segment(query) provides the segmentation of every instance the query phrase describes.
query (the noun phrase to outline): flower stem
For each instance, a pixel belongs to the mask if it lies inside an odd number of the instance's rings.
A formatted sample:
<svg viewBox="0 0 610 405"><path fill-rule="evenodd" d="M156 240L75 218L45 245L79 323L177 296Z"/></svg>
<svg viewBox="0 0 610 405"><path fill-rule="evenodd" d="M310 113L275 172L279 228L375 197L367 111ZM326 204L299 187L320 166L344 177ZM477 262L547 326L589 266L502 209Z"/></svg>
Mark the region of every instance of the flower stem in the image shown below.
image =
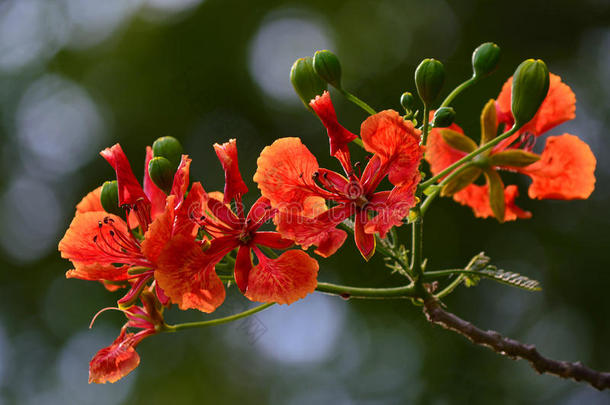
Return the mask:
<svg viewBox="0 0 610 405"><path fill-rule="evenodd" d="M417 296L417 290L411 285L401 287L383 288L363 288L338 285L329 283L319 282L316 288L317 291L333 295L338 295L344 298L367 298L372 299L395 298L412 298Z"/></svg>
<svg viewBox="0 0 610 405"><path fill-rule="evenodd" d="M423 113L423 123L422 127L423 129L421 145L426 145L428 135L429 131L429 112L428 108L425 104L424 106Z"/></svg>
<svg viewBox="0 0 610 405"><path fill-rule="evenodd" d="M412 272L415 277L416 282L420 282L423 275L422 261L423 239L423 219L421 215L420 208L414 208L413 210L417 212L417 218L413 221L412 226L412 249L411 258L412 258L410 267Z"/></svg>
<svg viewBox="0 0 610 405"><path fill-rule="evenodd" d="M509 137L515 133L519 129L517 126L513 126L510 130L500 135L491 141L485 144L473 151L468 154L453 164L449 166L439 173L426 181L420 184L420 187L422 190L431 185L441 178L450 173L455 169L462 165L483 152L490 149L505 139Z"/></svg>
<svg viewBox="0 0 610 405"><path fill-rule="evenodd" d="M211 326L216 325L227 323L241 319L252 315L256 313L266 309L275 304L273 303L266 303L250 309L236 314L221 318L211 320L195 322L191 322L173 325L165 325L164 332L175 332L186 329L191 329L195 328Z"/></svg>
<svg viewBox="0 0 610 405"><path fill-rule="evenodd" d="M477 81L475 77L471 77L471 78L465 81L455 88L444 100L439 107L440 108L449 106L454 99L463 91L472 85Z"/></svg>
<svg viewBox="0 0 610 405"><path fill-rule="evenodd" d="M366 103L354 95L343 89L338 89L347 99L355 104L364 110L371 115L376 114L376 111Z"/></svg>
<svg viewBox="0 0 610 405"><path fill-rule="evenodd" d="M434 295L437 299L443 298L444 297L450 294L456 288L461 284L465 277L464 274L459 274L459 276L454 280L451 283L438 293Z"/></svg>

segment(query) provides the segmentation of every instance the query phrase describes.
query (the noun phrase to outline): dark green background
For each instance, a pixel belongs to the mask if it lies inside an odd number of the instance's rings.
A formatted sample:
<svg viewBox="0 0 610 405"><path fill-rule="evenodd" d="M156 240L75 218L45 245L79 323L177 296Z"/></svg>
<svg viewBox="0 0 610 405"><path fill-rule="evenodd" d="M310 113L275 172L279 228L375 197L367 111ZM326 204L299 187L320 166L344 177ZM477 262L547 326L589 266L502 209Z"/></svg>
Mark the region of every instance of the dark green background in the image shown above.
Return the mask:
<svg viewBox="0 0 610 405"><path fill-rule="evenodd" d="M427 324L417 307L398 301L345 301L316 294L297 304L258 315L253 321L148 338L138 348L142 361L136 372L115 385L87 386L87 363L96 350L112 342L124 320L119 312L104 314L91 331L86 328L93 314L117 299L96 283L63 278L70 263L60 259L55 247L70 221L74 206L84 194L114 175L96 152L119 141L140 174L145 146L163 134L180 138L193 159L192 175L209 191L223 187L222 172L210 145L237 137L242 171L252 191L246 200L256 199L256 188L251 180L259 150L281 136L300 136L326 168L339 168L329 157L325 131L295 97L274 98L252 73L252 58L257 57L260 72L285 94L292 59L331 45L343 62L345 86L377 109L397 108L401 92L414 89L412 72L423 57L437 57L447 66L446 93L470 74L470 53L480 42L495 41L503 50L498 72L456 100L457 122L473 134L478 130L478 113L523 58L541 58L577 93L577 118L549 134L574 133L590 144L598 159L596 192L586 201L564 202L519 200L519 204L533 212L533 219L499 225L496 221L475 219L469 210L447 200L438 201L429 211L425 229L425 252L431 269L461 266L482 249L501 267L541 280L544 290L535 294L484 281L473 289L459 288L446 302L450 310L484 328L494 328L510 336L539 345L543 353L559 359L580 360L597 369L610 369L610 307L606 293L610 287L609 187L610 63L610 6L604 0L536 2L528 1L312 1L304 2L209 0L177 13L153 12L140 0L110 34L98 42L89 39L94 23L76 24L66 16L78 3L93 20L104 17L102 2L69 1L49 2L64 20L43 18L44 25L30 25L15 12L16 2L0 3L0 122L2 142L0 293L0 404L165 404L302 404L503 403L610 404L610 395L576 383L538 375L524 363L504 359L451 333ZM400 282L377 257L365 264L350 240L339 254L321 262L320 280L357 285L390 286ZM26 62L1 65L11 54L34 45L11 40L10 30L34 31L45 48ZM366 114L333 92L340 120L355 133ZM233 291L219 313L239 311L248 304ZM168 321L205 319L195 311L182 314L170 311ZM52 41L44 29L64 32ZM527 180L515 176L525 197ZM64 116L52 113L65 102ZM42 2L25 2L40 9ZM408 241L407 229L399 230Z"/></svg>

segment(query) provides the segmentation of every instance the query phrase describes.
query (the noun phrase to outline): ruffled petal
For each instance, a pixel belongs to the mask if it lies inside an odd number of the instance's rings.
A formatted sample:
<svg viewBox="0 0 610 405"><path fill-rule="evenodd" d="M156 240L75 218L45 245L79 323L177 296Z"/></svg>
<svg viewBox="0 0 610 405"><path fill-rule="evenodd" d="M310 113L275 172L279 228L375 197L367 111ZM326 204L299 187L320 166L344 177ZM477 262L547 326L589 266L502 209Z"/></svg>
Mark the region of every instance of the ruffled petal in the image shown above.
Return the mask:
<svg viewBox="0 0 610 405"><path fill-rule="evenodd" d="M325 258L329 257L335 253L343 244L347 238L348 234L344 231L339 229L333 229L327 232L326 232L324 236L317 241L317 248L313 251L320 256Z"/></svg>
<svg viewBox="0 0 610 405"><path fill-rule="evenodd" d="M184 200L178 207L175 212L175 217L173 234L180 234L196 236L199 226L197 222L204 214L204 210L207 202L207 196L200 182L194 182L187 196Z"/></svg>
<svg viewBox="0 0 610 405"><path fill-rule="evenodd" d="M253 179L257 183L262 195L270 200L273 207L284 209L292 209L296 206L298 211L303 209L304 200L308 197L318 195L315 191L316 187L312 178L319 168L316 158L311 153L301 142L300 138L282 138L277 140L271 145L264 148L257 161L258 167Z"/></svg>
<svg viewBox="0 0 610 405"><path fill-rule="evenodd" d="M550 82L548 94L533 119L523 127L520 131L527 131L536 135L540 135L558 125L575 118L575 108L576 98L570 87L561 81L561 76L550 73ZM511 97L512 77L507 80L502 89L496 103L498 121L504 123L508 126L512 126L514 122L511 111Z"/></svg>
<svg viewBox="0 0 610 405"><path fill-rule="evenodd" d="M153 221L144 235L144 240L142 243L142 252L153 264L157 259L162 251L171 238L172 234L175 216L174 203L175 196L169 196L167 199L166 210Z"/></svg>
<svg viewBox="0 0 610 405"><path fill-rule="evenodd" d="M175 204L180 204L183 200L189 185L189 178L191 159L186 155L182 155L181 161L175 174L170 195L176 196Z"/></svg>
<svg viewBox="0 0 610 405"><path fill-rule="evenodd" d="M463 205L471 207L476 217L483 218L494 217L490 204L489 197L489 190L487 184L481 186L472 184L453 195L455 201ZM512 221L518 219L526 219L531 218L532 213L522 209L515 204L515 200L518 195L518 188L514 185L509 185L504 189L505 201L505 216L504 221Z"/></svg>
<svg viewBox="0 0 610 405"><path fill-rule="evenodd" d="M130 164L120 145L118 143L110 147L105 149L100 153L114 169L116 173L118 186L119 205L121 206L126 204L133 205L142 199L145 203L150 204L149 200L132 171Z"/></svg>
<svg viewBox="0 0 610 405"><path fill-rule="evenodd" d="M540 160L520 170L531 177L533 181L528 190L529 197L539 199L557 199L561 200L582 199L588 198L595 188L595 175L596 159L588 145L577 137L569 134L548 137L545 147Z"/></svg>
<svg viewBox="0 0 610 405"><path fill-rule="evenodd" d="M151 147L147 145L146 152L146 158L145 162L143 186L144 191L151 203L151 216L153 220L159 215L164 212L165 208L166 198L166 194L160 189L156 186L149 176L148 167L150 161L153 157L153 151Z"/></svg>
<svg viewBox="0 0 610 405"><path fill-rule="evenodd" d="M400 185L405 182L410 182L418 172L419 164L423 156L423 148L420 144L421 131L415 128L411 122L403 119L398 112L391 110L386 110L369 117L361 125L361 136L366 150L380 155L389 168L388 178L393 185Z"/></svg>
<svg viewBox="0 0 610 405"><path fill-rule="evenodd" d="M264 302L275 302L279 304L290 304L304 297L315 290L317 283L317 276L319 268L318 262L301 250L289 250L276 259L269 259L257 250L259 262L249 273L246 297L253 301Z"/></svg>
<svg viewBox="0 0 610 405"><path fill-rule="evenodd" d="M113 383L126 376L139 365L140 358L134 348L134 333L127 333L123 330L116 340L108 347L101 349L91 360L89 366L89 383L105 384L107 382Z"/></svg>
<svg viewBox="0 0 610 405"><path fill-rule="evenodd" d="M214 266L228 251L221 255L210 255L203 252L200 245L193 239L182 235L178 235L169 241L157 261L157 266L155 270L155 279L172 302L178 305L183 310L194 308L207 313L213 312L225 300L225 290L220 278L216 275Z"/></svg>
<svg viewBox="0 0 610 405"><path fill-rule="evenodd" d="M358 137L349 131L340 124L338 122L337 116L328 91L326 91L320 96L318 96L309 103L311 107L321 120L328 133L330 145L330 154L338 159L346 171L349 171L351 166L349 149L348 144Z"/></svg>
<svg viewBox="0 0 610 405"><path fill-rule="evenodd" d="M100 201L102 185L89 193L77 204L76 209L76 213L79 214L87 212L105 211Z"/></svg>
<svg viewBox="0 0 610 405"><path fill-rule="evenodd" d="M333 241L326 240L330 237L334 239L334 245L341 239L334 231L337 225L353 214L351 205L349 206L336 206L314 217L308 217L297 213L285 211L280 211L276 217L276 223L278 232L285 238L293 240L305 249L312 245L321 246L326 247L320 251L326 253L329 249L327 245ZM334 253L340 246L334 246Z"/></svg>
<svg viewBox="0 0 610 405"><path fill-rule="evenodd" d="M426 149L425 158L430 165L430 169L433 175L435 175L465 156L465 152L452 148L443 138L441 134L441 129L433 128L429 134ZM453 123L450 129L457 131L455 132L463 133L462 129Z"/></svg>
<svg viewBox="0 0 610 405"><path fill-rule="evenodd" d="M222 166L225 174L224 202L229 203L233 198L247 193L248 189L242 178L238 165L238 157L235 139L230 139L229 141L221 145L217 143L213 146Z"/></svg>
<svg viewBox="0 0 610 405"><path fill-rule="evenodd" d="M403 218L407 217L410 209L414 206L416 202L415 191L417 187L417 182L403 185L399 187L395 187L389 194L383 192L376 194L381 197L379 202L373 199L369 207L377 212L376 216L368 220L364 229L366 233L379 233L380 237L384 238L389 230L394 226L401 226Z"/></svg>
<svg viewBox="0 0 610 405"><path fill-rule="evenodd" d="M133 250L125 250L123 245L117 237L112 237L111 232L115 235L119 233L129 238L129 232L125 223L122 219L114 215L99 211L95 211L76 215L58 246L61 256L74 262L85 264L101 263L108 264L113 263L138 264L143 258L140 253Z"/></svg>
<svg viewBox="0 0 610 405"><path fill-rule="evenodd" d="M111 264L99 264L101 263L85 264L75 263L75 268L66 272L66 278L74 278L83 280L98 281L123 281L129 279L129 275L127 272L130 267L126 265L118 267L114 266Z"/></svg>

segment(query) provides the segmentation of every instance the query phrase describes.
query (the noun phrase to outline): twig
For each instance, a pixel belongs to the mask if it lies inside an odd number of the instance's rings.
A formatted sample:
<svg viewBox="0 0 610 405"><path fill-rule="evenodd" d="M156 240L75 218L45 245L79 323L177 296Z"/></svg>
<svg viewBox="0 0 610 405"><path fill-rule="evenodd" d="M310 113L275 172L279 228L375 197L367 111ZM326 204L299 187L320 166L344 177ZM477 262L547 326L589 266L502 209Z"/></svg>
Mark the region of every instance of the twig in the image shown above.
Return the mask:
<svg viewBox="0 0 610 405"><path fill-rule="evenodd" d="M489 348L500 354L516 360L520 358L528 361L532 367L540 374L547 373L566 379L573 379L577 381L585 381L599 390L610 388L610 373L597 371L584 366L581 362L572 362L552 360L541 355L534 345L520 342L503 336L494 330L483 331L472 324L441 308L440 303L433 299L429 299L424 302L424 313L429 321L446 329L451 330L469 339L475 344Z"/></svg>

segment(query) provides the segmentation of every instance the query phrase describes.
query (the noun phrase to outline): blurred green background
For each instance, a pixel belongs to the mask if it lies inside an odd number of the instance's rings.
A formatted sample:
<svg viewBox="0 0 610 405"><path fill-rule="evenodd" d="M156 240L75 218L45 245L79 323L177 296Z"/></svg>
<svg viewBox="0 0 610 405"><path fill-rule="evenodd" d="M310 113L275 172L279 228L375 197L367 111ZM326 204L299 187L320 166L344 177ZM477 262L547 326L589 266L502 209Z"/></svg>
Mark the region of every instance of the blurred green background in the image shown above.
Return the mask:
<svg viewBox="0 0 610 405"><path fill-rule="evenodd" d="M114 175L97 152L119 141L140 174L146 145L161 135L178 137L193 158L192 175L208 190L221 189L224 178L210 145L237 137L243 175L251 187L249 202L257 197L251 180L257 156L265 145L282 136L300 136L326 167L339 168L328 156L326 132L293 93L288 78L291 62L318 49L333 49L343 61L345 86L377 109L397 108L401 92L414 89L413 71L423 57L437 57L447 66L447 92L470 74L470 52L483 41L495 41L504 51L498 72L457 99L458 123L473 134L478 130L478 113L523 58L541 58L572 87L577 97L577 118L550 133L576 133L592 147L598 159L596 192L587 201L565 202L519 200L520 205L533 212L533 219L505 224L473 218L470 210L444 199L430 209L425 230L425 251L431 269L461 266L482 249L501 267L541 280L544 290L535 294L484 281L472 289L461 288L446 300L450 310L479 325L540 346L543 353L559 359L580 360L595 368L610 370L609 230L610 174L610 4L605 0L536 2L355 0L288 2L268 0L5 0L0 3L0 131L2 150L0 186L0 404L405 404L498 403L609 404L610 395L576 383L538 375L524 363L507 360L456 335L427 324L419 310L405 301L346 301L317 293L289 307L274 308L244 322L146 339L138 348L142 361L138 370L114 385L87 385L87 365L94 352L112 342L125 318L118 312L104 314L90 331L86 326L100 308L113 305L117 297L95 283L63 278L70 265L55 250L82 196ZM401 281L376 258L365 264L350 240L339 255L321 262L320 280L356 285L391 286ZM334 93L340 120L355 133L366 114ZM232 290L218 314L240 311L249 304ZM169 312L169 321L205 319L199 312ZM524 196L528 181L517 177Z"/></svg>

